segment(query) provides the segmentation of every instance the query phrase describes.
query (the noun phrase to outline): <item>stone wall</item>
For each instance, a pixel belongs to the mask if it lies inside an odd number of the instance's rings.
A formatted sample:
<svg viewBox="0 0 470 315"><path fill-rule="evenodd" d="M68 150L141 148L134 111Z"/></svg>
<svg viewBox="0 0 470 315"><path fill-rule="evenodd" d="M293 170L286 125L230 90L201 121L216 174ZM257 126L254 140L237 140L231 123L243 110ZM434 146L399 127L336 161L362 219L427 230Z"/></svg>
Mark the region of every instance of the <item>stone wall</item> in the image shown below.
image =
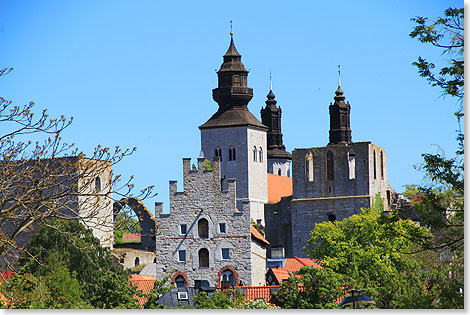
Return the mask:
<svg viewBox="0 0 470 315"><path fill-rule="evenodd" d="M266 244L263 243L252 237L251 248L252 273L252 279L251 286L264 286L266 283Z"/></svg>
<svg viewBox="0 0 470 315"><path fill-rule="evenodd" d="M248 202L242 203L242 207L236 208L236 197L237 185L235 179L228 179L227 190L221 190L220 177L220 160L216 157L212 163L212 170L206 170L204 158L198 158L198 170L191 170L191 159L183 159L184 191L179 192L175 181L170 181L170 214L163 214L161 203L156 205L156 219L161 233L156 236L157 278L162 279L164 275L175 270L182 273L187 277L189 286L195 286L195 280L207 280L211 286L220 285L220 275L225 270L233 270L236 279L246 285L251 285L251 254L250 208ZM200 236L198 227L204 220L208 220L208 237ZM208 267L200 267L200 259L203 255L201 251L208 250ZM222 249L228 249L230 257L226 259L222 256ZM185 251L186 261L180 261L180 251ZM181 224L186 225L186 233L181 233ZM221 230L221 224L225 224L225 232Z"/></svg>

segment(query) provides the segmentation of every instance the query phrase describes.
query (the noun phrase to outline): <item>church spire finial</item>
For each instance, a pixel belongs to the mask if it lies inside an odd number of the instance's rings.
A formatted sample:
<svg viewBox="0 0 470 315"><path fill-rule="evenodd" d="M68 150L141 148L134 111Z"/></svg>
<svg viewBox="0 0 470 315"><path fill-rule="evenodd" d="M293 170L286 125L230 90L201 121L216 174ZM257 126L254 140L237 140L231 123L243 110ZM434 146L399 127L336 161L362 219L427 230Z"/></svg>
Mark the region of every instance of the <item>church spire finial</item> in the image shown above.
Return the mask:
<svg viewBox="0 0 470 315"><path fill-rule="evenodd" d="M233 20L230 20L230 34L232 38L233 36L232 21Z"/></svg>
<svg viewBox="0 0 470 315"><path fill-rule="evenodd" d="M270 89L272 92L272 79L271 68L270 71Z"/></svg>
<svg viewBox="0 0 470 315"><path fill-rule="evenodd" d="M341 77L341 72L340 65L338 65L338 87L341 87L341 79L340 81Z"/></svg>

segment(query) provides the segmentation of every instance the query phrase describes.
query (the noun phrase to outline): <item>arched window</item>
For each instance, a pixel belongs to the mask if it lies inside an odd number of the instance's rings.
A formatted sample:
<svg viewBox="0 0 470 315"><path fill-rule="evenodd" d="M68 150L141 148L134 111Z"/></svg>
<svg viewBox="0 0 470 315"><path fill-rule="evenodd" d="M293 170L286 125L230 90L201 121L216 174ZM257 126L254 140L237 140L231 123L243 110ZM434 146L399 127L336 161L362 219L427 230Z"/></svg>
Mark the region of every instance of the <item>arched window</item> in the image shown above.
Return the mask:
<svg viewBox="0 0 470 315"><path fill-rule="evenodd" d="M383 181L384 177L384 166L383 155L383 151L381 151L380 154L380 164L381 178Z"/></svg>
<svg viewBox="0 0 470 315"><path fill-rule="evenodd" d="M153 263L156 263L157 262L156 258L154 258Z"/></svg>
<svg viewBox="0 0 470 315"><path fill-rule="evenodd" d="M235 278L233 272L230 270L225 270L221 275L221 281L222 285L227 285L234 286L235 284Z"/></svg>
<svg viewBox="0 0 470 315"><path fill-rule="evenodd" d="M373 156L373 175L374 177L372 178L376 179L376 153L374 149Z"/></svg>
<svg viewBox="0 0 470 315"><path fill-rule="evenodd" d="M337 221L336 220L336 215L332 213L330 213L326 216L328 217L328 221L333 222Z"/></svg>
<svg viewBox="0 0 470 315"><path fill-rule="evenodd" d="M312 152L308 152L306 155L305 160L305 171L306 181L312 182L314 178L313 156Z"/></svg>
<svg viewBox="0 0 470 315"><path fill-rule="evenodd" d="M350 180L355 179L355 169L356 159L355 152L351 150L348 153L348 160L349 178Z"/></svg>
<svg viewBox="0 0 470 315"><path fill-rule="evenodd" d="M209 251L205 248L201 248L203 249L200 249L198 254L199 258L199 266L200 268L204 268L209 267Z"/></svg>
<svg viewBox="0 0 470 315"><path fill-rule="evenodd" d="M186 283L185 279L182 275L178 275L175 280L176 286L176 287L180 288L185 287L185 281Z"/></svg>
<svg viewBox="0 0 470 315"><path fill-rule="evenodd" d="M261 147L260 146L259 155L259 162L262 163L263 161L263 151Z"/></svg>
<svg viewBox="0 0 470 315"><path fill-rule="evenodd" d="M135 266L139 266L140 264L140 260L137 256L135 259Z"/></svg>
<svg viewBox="0 0 470 315"><path fill-rule="evenodd" d="M215 157L219 157L222 161L222 152L221 148L217 147L216 147L214 151L214 155Z"/></svg>
<svg viewBox="0 0 470 315"><path fill-rule="evenodd" d="M257 162L257 150L255 145L253 148L253 161L256 162Z"/></svg>
<svg viewBox="0 0 470 315"><path fill-rule="evenodd" d="M98 175L95 179L95 191L99 192L100 190L101 192L101 180L99 176Z"/></svg>
<svg viewBox="0 0 470 315"><path fill-rule="evenodd" d="M334 156L332 151L328 151L327 154L327 180L334 180Z"/></svg>
<svg viewBox="0 0 470 315"><path fill-rule="evenodd" d="M278 175L281 176L281 169L279 167L278 171Z"/></svg>
<svg viewBox="0 0 470 315"><path fill-rule="evenodd" d="M208 223L207 219L203 218L198 221L198 236L201 238L208 238L209 234L208 232L209 228L208 227Z"/></svg>
<svg viewBox="0 0 470 315"><path fill-rule="evenodd" d="M236 159L235 148L233 147L229 147L229 161L237 160Z"/></svg>

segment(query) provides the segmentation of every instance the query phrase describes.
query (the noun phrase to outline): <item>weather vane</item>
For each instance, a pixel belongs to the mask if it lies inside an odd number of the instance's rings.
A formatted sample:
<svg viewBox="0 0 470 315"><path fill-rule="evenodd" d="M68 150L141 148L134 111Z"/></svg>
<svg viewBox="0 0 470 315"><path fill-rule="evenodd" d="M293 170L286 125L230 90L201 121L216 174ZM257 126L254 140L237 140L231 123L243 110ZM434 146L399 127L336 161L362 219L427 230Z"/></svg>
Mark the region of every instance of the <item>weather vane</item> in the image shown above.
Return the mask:
<svg viewBox="0 0 470 315"><path fill-rule="evenodd" d="M338 65L338 82L339 88L341 86L340 77L341 70L340 69L340 65Z"/></svg>
<svg viewBox="0 0 470 315"><path fill-rule="evenodd" d="M230 35L233 36L232 22L232 20L230 20L230 28L231 30Z"/></svg>

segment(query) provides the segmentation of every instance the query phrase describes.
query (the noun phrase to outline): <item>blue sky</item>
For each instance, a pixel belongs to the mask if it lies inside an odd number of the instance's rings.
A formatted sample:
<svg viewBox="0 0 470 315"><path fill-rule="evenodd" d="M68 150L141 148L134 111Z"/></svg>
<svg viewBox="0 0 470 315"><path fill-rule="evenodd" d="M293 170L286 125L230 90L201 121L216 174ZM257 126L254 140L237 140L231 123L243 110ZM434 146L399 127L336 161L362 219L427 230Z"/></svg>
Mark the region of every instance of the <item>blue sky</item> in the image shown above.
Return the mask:
<svg viewBox="0 0 470 315"><path fill-rule="evenodd" d="M269 88L269 71L272 70L274 94L283 111L284 143L288 149L325 146L328 142L329 119L328 106L333 100L338 80L337 66L341 64L341 80L346 99L351 105L351 124L353 141L369 141L384 148L387 154L389 181L393 188L400 192L404 184L420 184L424 175L412 167L422 161L421 153L435 153L438 145L451 157L456 150L455 131L458 126L453 113L457 110L455 98L442 98L439 88L430 87L411 64L420 55L439 64L446 60L439 49L422 44L408 36L413 27L412 16L439 17L449 6L462 7L463 1L414 0L380 1L205 1L51 1L26 1L0 0L0 67L14 67L14 71L0 80L0 95L20 105L35 101L39 109L47 108L52 116L74 116L74 122L64 134L65 140L74 143L89 156L97 144L111 147L138 148L137 152L116 165L114 171L126 178L133 174L137 190L155 184L158 197L143 202L153 212L155 201L164 201L164 210L168 209L168 180L178 180L182 188L182 157L196 158L200 151L200 133L198 129L219 107L212 99L212 90L217 84L217 71L229 44L230 21L232 19L235 44L249 73L248 86L254 89L254 96L249 105L250 111L259 119Z"/></svg>

